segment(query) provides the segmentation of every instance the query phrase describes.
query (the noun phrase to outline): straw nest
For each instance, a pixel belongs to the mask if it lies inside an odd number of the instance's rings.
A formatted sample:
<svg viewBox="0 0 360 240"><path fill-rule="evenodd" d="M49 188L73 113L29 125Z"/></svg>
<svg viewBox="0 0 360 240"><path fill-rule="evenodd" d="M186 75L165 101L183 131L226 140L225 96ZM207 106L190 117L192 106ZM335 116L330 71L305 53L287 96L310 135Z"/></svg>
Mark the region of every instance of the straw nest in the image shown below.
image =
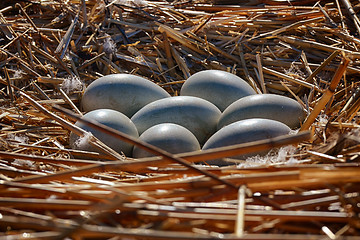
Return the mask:
<svg viewBox="0 0 360 240"><path fill-rule="evenodd" d="M358 111L360 107L359 77L360 69L360 24L357 14L360 6L347 0L337 1L214 1L167 1L47 0L38 1L24 0L20 1L4 1L0 3L1 126L0 177L0 239L239 239L342 239L355 239L360 232L359 205L360 174L359 163L359 125ZM144 159L129 159L114 152L94 137L88 138L91 143L101 149L102 153L85 152L69 149L69 131L84 134L72 124L82 113L79 104L84 87L101 76L113 73L131 73L145 77L163 87L172 95L177 95L182 84L190 75L205 69L219 69L235 73L243 78L259 93L275 93L293 98L303 105L308 115L299 132L289 136L197 153L190 153L174 156L150 147L159 157ZM221 156L230 157L234 155L279 146L279 153L221 168L190 164ZM123 135L96 124L100 129L121 139L128 139Z"/></svg>

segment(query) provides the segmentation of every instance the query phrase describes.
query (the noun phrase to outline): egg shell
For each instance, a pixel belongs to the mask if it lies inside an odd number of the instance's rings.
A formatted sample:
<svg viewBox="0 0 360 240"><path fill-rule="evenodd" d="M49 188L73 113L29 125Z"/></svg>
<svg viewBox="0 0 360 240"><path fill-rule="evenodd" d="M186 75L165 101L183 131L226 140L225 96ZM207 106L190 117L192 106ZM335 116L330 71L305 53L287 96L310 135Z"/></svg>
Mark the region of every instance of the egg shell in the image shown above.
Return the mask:
<svg viewBox="0 0 360 240"><path fill-rule="evenodd" d="M221 113L217 107L211 103L203 99L190 96L177 96L158 100L147 105L138 111L131 119L138 129L140 135L146 130L152 126L162 123L173 123L181 125L191 131L197 138L200 144L203 144L208 137L216 130L216 126Z"/></svg>
<svg viewBox="0 0 360 240"><path fill-rule="evenodd" d="M256 94L252 87L245 81L241 78L234 74L225 71L217 70L204 70L206 71L201 71L194 74L187 79L183 85L180 92L180 96L193 96L197 97L202 98L212 103L218 107L222 111L228 106L235 101L243 97L250 95Z"/></svg>
<svg viewBox="0 0 360 240"><path fill-rule="evenodd" d="M121 112L127 116L130 117L141 108L151 102L164 98L170 97L170 94L154 83L146 79L139 76L128 74L110 74L112 75L107 75L100 78L91 83L86 89L82 98L82 107L85 112L88 112L97 109L112 109Z"/></svg>
<svg viewBox="0 0 360 240"><path fill-rule="evenodd" d="M253 118L239 121L232 123L222 128L212 135L204 145L202 149L204 150L227 146L255 141L260 140L267 139L279 136L288 134L291 130L288 126L280 122L273 120L267 119ZM259 155L263 155L267 153L267 151L262 151L249 154L239 155L230 157L236 159L245 159L251 156ZM222 165L229 165L229 163L221 159L216 159L208 161L208 163L221 166Z"/></svg>
<svg viewBox="0 0 360 240"><path fill-rule="evenodd" d="M218 125L218 130L225 126L229 124L240 120L252 118L263 118L270 119L282 122L288 126L293 129L300 127L300 123L305 119L305 114L304 110L300 104L293 99L284 96L272 94L259 94L245 97L238 100L231 104L222 114L219 120Z"/></svg>
<svg viewBox="0 0 360 240"><path fill-rule="evenodd" d="M96 109L98 110L91 111L85 114L82 118L86 120L90 120L98 122L119 131L136 138L140 137L135 126L129 118L125 115L120 112L114 110L108 109ZM131 156L133 145L122 141L105 133L90 127L79 121L74 124L78 126L88 132L90 132L96 137L108 146L119 153L123 153L127 156ZM91 145L86 141L80 144L77 141L81 138L72 132L70 135L70 146L75 149L99 152L99 150Z"/></svg>
<svg viewBox="0 0 360 240"><path fill-rule="evenodd" d="M172 154L196 151L201 150L200 145L197 139L189 130L184 127L177 124L169 123L163 123L151 127L145 131L140 135L139 139L145 142L160 148ZM145 150L135 146L133 150L133 158L140 158L154 156L154 155Z"/></svg>

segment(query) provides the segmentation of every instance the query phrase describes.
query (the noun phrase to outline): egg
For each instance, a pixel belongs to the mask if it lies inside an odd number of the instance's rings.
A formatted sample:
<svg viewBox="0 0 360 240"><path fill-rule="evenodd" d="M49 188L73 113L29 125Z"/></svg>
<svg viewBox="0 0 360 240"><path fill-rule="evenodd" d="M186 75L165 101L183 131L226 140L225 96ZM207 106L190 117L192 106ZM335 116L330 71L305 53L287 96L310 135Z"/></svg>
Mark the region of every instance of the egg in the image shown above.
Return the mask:
<svg viewBox="0 0 360 240"><path fill-rule="evenodd" d="M241 78L234 74L225 71L217 70L204 70L206 71L201 71L194 74L187 79L181 88L180 93L181 96L193 96L197 97L202 98L212 103L216 106L222 111L228 106L235 101L243 97L250 95L256 94L252 87L245 81Z"/></svg>
<svg viewBox="0 0 360 240"><path fill-rule="evenodd" d="M81 103L84 111L87 112L97 109L112 109L121 112L127 116L130 117L136 112L148 103L164 98L170 97L170 94L159 86L148 80L139 76L128 74L110 74L102 77L96 80L89 85L84 92Z"/></svg>
<svg viewBox="0 0 360 240"><path fill-rule="evenodd" d="M149 128L157 124L164 123L172 123L180 125L188 129L195 135L201 145L216 129L216 126L221 113L219 109L213 104L203 99L190 96L176 96L171 98L161 99L150 103L138 111L131 119L138 129L140 135Z"/></svg>
<svg viewBox="0 0 360 240"><path fill-rule="evenodd" d="M267 119L253 118L239 121L232 123L222 128L212 135L204 145L202 149L204 150L227 146L255 141L260 140L267 139L279 136L288 134L291 130L288 126L280 122L273 120ZM267 151L262 151L249 154L241 155L230 157L236 159L245 159L251 156L258 155L263 155L267 153ZM229 165L229 163L222 159L215 159L207 161L207 163L221 166L224 165Z"/></svg>
<svg viewBox="0 0 360 240"><path fill-rule="evenodd" d="M163 123L151 127L145 131L140 135L139 139L145 142L160 148L172 154L196 151L200 150L200 145L197 139L189 130L184 127L177 124L169 123ZM133 158L140 158L154 156L154 155L145 150L135 146L133 150Z"/></svg>
<svg viewBox="0 0 360 240"><path fill-rule="evenodd" d="M296 101L290 98L284 96L272 94L259 94L245 97L238 100L231 104L222 114L219 120L218 125L218 129L219 129L229 124L240 120L252 118L263 118L270 119L282 122L288 126L293 129L300 127L300 123L305 119L305 114L304 110L300 104Z"/></svg>
<svg viewBox="0 0 360 240"><path fill-rule="evenodd" d="M86 120L90 120L98 122L121 132L133 137L138 138L139 136L138 132L135 126L129 118L125 115L120 112L114 110L108 109L96 109L98 110L91 111L85 114L82 118ZM96 137L108 146L119 153L123 153L127 156L131 156L133 145L122 141L118 139L100 131L90 127L84 123L79 121L74 124L88 132L90 132ZM99 152L99 150L91 145L86 141L82 141L82 138L71 132L70 137L70 146L74 149L89 151L94 151Z"/></svg>

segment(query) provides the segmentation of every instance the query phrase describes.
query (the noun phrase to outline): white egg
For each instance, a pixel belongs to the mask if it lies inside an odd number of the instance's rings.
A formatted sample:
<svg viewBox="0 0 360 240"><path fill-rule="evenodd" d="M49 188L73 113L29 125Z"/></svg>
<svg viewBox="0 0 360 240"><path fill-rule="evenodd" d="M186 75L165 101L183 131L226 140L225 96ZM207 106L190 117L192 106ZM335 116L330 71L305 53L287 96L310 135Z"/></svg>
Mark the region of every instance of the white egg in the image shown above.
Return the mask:
<svg viewBox="0 0 360 240"><path fill-rule="evenodd" d="M184 127L177 124L169 123L163 123L151 127L145 131L140 135L139 139L145 142L160 148L172 154L196 151L201 150L200 145L197 139L189 130ZM154 156L154 155L145 150L144 150L139 147L135 146L133 150L133 158L140 158Z"/></svg>
<svg viewBox="0 0 360 240"><path fill-rule="evenodd" d="M97 109L112 109L123 113L127 116L130 117L141 108L147 104L156 100L169 97L170 96L164 89L152 82L142 77L129 74L112 74L100 78L91 83L86 89L82 98L82 107L85 112L88 112Z"/></svg>
<svg viewBox="0 0 360 240"><path fill-rule="evenodd" d="M282 123L277 121L268 119L253 118L235 122L228 125L222 128L209 138L202 148L203 150L210 149L227 146L255 141L260 140L267 139L279 136L288 134L291 130L289 127ZM268 153L263 151L249 154L234 156L230 158L237 159L245 159L251 156L258 155L262 155ZM207 161L208 163L216 165L229 165L229 163L221 159L216 159Z"/></svg>
<svg viewBox="0 0 360 240"><path fill-rule="evenodd" d="M243 97L250 95L256 94L252 87L245 81L241 78L234 74L227 72L219 70L204 70L206 71L201 71L194 74L187 79L183 85L180 92L180 96L193 96L197 97L202 98L212 103L216 106L222 111L228 106L235 101Z"/></svg>
<svg viewBox="0 0 360 240"><path fill-rule="evenodd" d="M114 110L108 109L96 109L98 110L91 111L85 114L82 118L86 120L90 120L98 122L119 131L136 138L139 136L138 132L135 126L129 118L125 115L120 112ZM131 156L133 145L122 141L105 133L90 127L83 123L79 121L74 124L78 126L88 132L90 132L96 137L108 146L119 153L123 153L127 156ZM70 146L75 149L78 149L88 151L94 151L99 152L99 150L91 145L85 140L73 133L70 133Z"/></svg>
<svg viewBox="0 0 360 240"><path fill-rule="evenodd" d="M293 129L300 127L300 123L305 119L305 114L304 110L300 104L296 101L290 98L284 96L272 94L259 94L245 97L238 100L231 104L222 114L219 120L218 129L220 129L225 126L229 124L240 120L252 118L264 118L279 121L287 125Z"/></svg>
<svg viewBox="0 0 360 240"><path fill-rule="evenodd" d="M188 129L195 135L201 145L216 130L216 126L221 113L219 109L213 104L203 99L190 96L177 96L158 100L147 105L138 111L131 119L138 129L140 135L146 130L152 126L162 123L173 123L178 124Z"/></svg>

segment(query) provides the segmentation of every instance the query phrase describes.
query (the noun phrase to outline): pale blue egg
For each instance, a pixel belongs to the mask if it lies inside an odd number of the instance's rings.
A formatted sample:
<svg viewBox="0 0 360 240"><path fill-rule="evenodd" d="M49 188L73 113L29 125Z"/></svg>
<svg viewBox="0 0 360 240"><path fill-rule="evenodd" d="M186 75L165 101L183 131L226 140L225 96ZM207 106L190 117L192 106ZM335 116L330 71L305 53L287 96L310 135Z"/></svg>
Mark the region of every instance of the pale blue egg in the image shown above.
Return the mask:
<svg viewBox="0 0 360 240"><path fill-rule="evenodd" d="M243 97L250 95L256 94L252 87L244 80L238 76L234 74L225 71L217 70L205 70L196 73L191 76L186 80L181 89L180 94L182 96L193 96L197 97L202 98L212 103L216 106L222 111L232 103L237 100Z"/></svg>
<svg viewBox="0 0 360 240"><path fill-rule="evenodd" d="M131 119L138 129L140 135L149 128L160 123L174 123L182 126L188 129L195 135L201 145L202 143L216 131L216 126L221 113L219 109L213 104L203 99L190 96L178 96L174 97L161 99L148 104L138 111Z"/></svg>
<svg viewBox="0 0 360 240"><path fill-rule="evenodd" d="M219 119L218 128L219 129L231 123L241 120L252 118L264 118L279 121L294 129L298 128L305 118L305 112L302 106L295 100L284 96L272 94L259 94L257 95L253 95L242 98L236 101L226 108Z"/></svg>
<svg viewBox="0 0 360 240"><path fill-rule="evenodd" d="M85 114L82 118L86 120L94 121L105 125L128 135L133 137L138 138L139 136L138 132L135 126L132 122L127 116L120 112L114 110L108 109L96 109L98 110L91 111ZM74 124L88 132L90 132L96 137L108 146L117 152L123 153L127 156L131 156L133 145L122 141L99 130L93 128L79 121ZM81 141L77 135L71 132L70 137L70 146L75 149L78 149L86 151L94 151L99 152L99 150L86 141Z"/></svg>
<svg viewBox="0 0 360 240"><path fill-rule="evenodd" d="M82 98L82 107L85 112L88 112L97 109L112 109L121 112L127 116L130 117L141 108L151 102L164 98L170 97L170 94L154 83L142 77L130 74L111 74L100 78L91 83L86 89Z"/></svg>
<svg viewBox="0 0 360 240"><path fill-rule="evenodd" d="M151 127L145 131L140 135L139 140L143 141L166 151L173 154L180 153L196 151L201 150L200 145L197 139L189 130L184 127L177 124L169 123L163 123ZM140 158L154 156L154 155L143 149L139 147L135 146L133 150L133 158Z"/></svg>
<svg viewBox="0 0 360 240"><path fill-rule="evenodd" d="M268 139L288 134L291 130L288 126L280 122L273 120L267 119L253 118L239 121L232 123L222 128L212 135L204 145L203 150L216 148L250 142L260 140ZM265 154L269 151L262 151L249 154L233 156L230 158L241 159L245 159L248 157L260 154L261 155ZM229 163L221 159L216 159L207 161L208 163L218 165L229 165Z"/></svg>

